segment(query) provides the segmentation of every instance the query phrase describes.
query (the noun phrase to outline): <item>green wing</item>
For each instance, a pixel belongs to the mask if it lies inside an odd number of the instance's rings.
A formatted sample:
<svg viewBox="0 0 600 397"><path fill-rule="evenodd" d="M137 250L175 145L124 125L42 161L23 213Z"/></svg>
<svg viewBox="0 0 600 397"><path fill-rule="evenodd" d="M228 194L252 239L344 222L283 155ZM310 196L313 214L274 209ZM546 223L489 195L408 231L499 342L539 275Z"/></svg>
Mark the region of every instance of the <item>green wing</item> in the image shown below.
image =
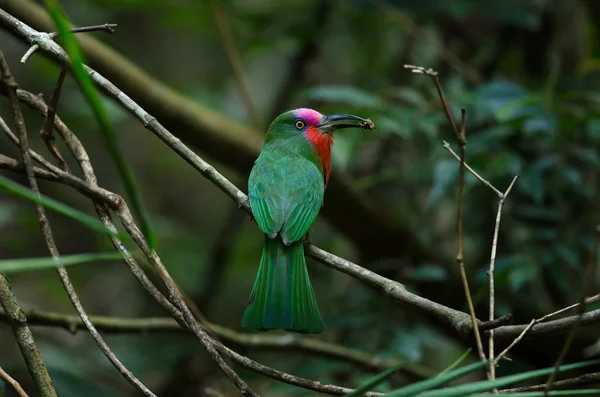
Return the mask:
<svg viewBox="0 0 600 397"><path fill-rule="evenodd" d="M322 174L315 164L303 157L277 152L263 152L253 167L249 180L249 197L254 217L261 231L273 239L278 233L286 244L300 240L307 232L314 222L323 203L324 189L324 183Z"/></svg>

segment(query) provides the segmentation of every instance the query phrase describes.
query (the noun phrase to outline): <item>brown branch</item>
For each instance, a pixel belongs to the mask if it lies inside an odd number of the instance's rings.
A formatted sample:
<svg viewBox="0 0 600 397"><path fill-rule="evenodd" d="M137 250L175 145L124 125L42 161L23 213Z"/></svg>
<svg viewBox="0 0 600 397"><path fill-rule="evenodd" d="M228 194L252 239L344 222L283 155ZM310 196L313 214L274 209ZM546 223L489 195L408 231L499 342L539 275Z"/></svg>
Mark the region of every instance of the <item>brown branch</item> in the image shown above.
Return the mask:
<svg viewBox="0 0 600 397"><path fill-rule="evenodd" d="M90 36L81 36L79 41L90 64L101 72L91 70L91 77L98 87L121 106L140 120L147 128L164 141L181 148L175 151L190 164L195 161L190 150L183 150L181 140L185 141L242 175L247 176L258 154L263 142L263 133L235 122L225 116L203 107L161 82L154 79L127 59ZM372 258L402 255L413 260L439 262L445 261L437 251L426 246L408 226L389 214L383 207L353 187L341 173L334 170L329 185L322 214L339 230L347 236L366 257ZM30 45L38 43L47 57L61 64L67 62L66 54L58 44L9 14L13 14L43 31L53 30L52 22L44 10L30 0L0 0L0 27ZM167 127L178 135L166 134L164 127L156 122L154 115ZM343 202L343 206L331 204ZM109 78L113 82L108 81L102 74ZM354 216L348 217L349 211Z"/></svg>
<svg viewBox="0 0 600 397"><path fill-rule="evenodd" d="M19 397L29 397L28 395L18 382L13 378L1 367L0 368L0 378L3 379L15 390Z"/></svg>
<svg viewBox="0 0 600 397"><path fill-rule="evenodd" d="M31 189L39 195L39 190L32 161L24 118L21 112L19 100L17 94L18 85L12 76L2 52L0 50L0 69L2 72L2 81L7 91L19 140L19 146L25 167L25 171ZM67 272L64 266L58 266L57 270L62 283L73 305L83 321L86 325L90 333L104 354L123 376L143 394L147 396L156 396L129 371L118 359L113 353L89 320L85 312L73 287ZM47 247L50 253L53 258L59 258L59 253L53 235L53 233L44 208L41 204L36 204L36 210L38 218Z"/></svg>
<svg viewBox="0 0 600 397"><path fill-rule="evenodd" d="M57 82L49 103L47 112L40 135L44 141L49 151L58 161L62 169L70 174L70 170L66 162L62 156L55 143L55 138L53 133L55 116L62 87L67 70L66 68L62 68Z"/></svg>
<svg viewBox="0 0 600 397"><path fill-rule="evenodd" d="M381 357L343 346L298 335L259 335L247 333L240 333L216 324L206 323L207 327L225 342L248 348L256 348L280 351L295 351L310 354L353 364L368 370L379 372L398 364L396 360ZM189 333L189 329L180 325L173 318L165 317L135 318L125 318L98 316L89 316L89 318L99 331L106 333L128 334L170 332ZM46 326L62 328L72 333L86 329L84 324L78 316L49 312L43 312L32 309L23 309L30 326ZM426 368L418 367L414 369L406 368L405 372L414 377L423 378L435 375L433 371ZM7 314L0 310L0 321L9 321Z"/></svg>
<svg viewBox="0 0 600 397"><path fill-rule="evenodd" d="M56 397L57 395L50 377L35 342L33 335L28 326L26 317L19 306L15 296L12 292L9 280L4 275L0 273L0 304L4 309L9 322L13 330L14 335L33 380L39 392L42 397Z"/></svg>
<svg viewBox="0 0 600 397"><path fill-rule="evenodd" d="M583 282L580 301L577 310L578 314L576 319L555 364L554 370L547 380L544 390L544 395L547 395L548 391L552 389L552 385L556 376L559 372L559 368L562 364L574 339L576 331L586 310L586 298L596 270L598 250L600 246L600 224L596 226L595 239L586 270Z"/></svg>

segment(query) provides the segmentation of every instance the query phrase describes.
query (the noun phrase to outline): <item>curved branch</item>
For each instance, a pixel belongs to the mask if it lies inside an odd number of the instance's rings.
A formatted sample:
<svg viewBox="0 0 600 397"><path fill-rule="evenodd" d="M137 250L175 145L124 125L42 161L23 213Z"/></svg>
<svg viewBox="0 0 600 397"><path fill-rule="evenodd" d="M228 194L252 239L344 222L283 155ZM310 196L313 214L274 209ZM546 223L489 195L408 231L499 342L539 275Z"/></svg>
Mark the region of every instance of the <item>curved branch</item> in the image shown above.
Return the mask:
<svg viewBox="0 0 600 397"><path fill-rule="evenodd" d="M176 141L181 145L180 139L199 149L243 175L247 175L262 145L263 134L233 121L225 116L199 105L163 83L154 79L129 60L92 37L83 34L78 37L82 48L90 64L101 73L90 70L92 79L103 91L136 117L151 131L164 141ZM398 219L371 200L354 189L342 173L335 172L329 183L322 214L354 243L368 257L375 258L384 256L407 255L411 260L443 262L436 250L426 247L416 235ZM29 0L0 0L0 7L40 30L36 31L0 8L0 26L29 45L37 44L45 55L63 65L69 61L62 48L41 31L52 31L53 26L49 17L42 8ZM177 136L164 134L165 128L150 113L154 115L170 129L177 132ZM180 151L175 151L189 163L190 159ZM343 206L335 204L343 202Z"/></svg>

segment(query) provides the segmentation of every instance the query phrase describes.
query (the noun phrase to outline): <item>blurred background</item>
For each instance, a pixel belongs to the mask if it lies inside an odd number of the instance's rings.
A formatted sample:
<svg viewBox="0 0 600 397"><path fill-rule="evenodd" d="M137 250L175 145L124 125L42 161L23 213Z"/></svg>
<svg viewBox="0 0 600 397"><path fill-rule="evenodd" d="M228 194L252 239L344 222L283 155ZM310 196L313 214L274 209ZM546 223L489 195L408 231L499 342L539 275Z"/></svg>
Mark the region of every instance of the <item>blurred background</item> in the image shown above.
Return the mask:
<svg viewBox="0 0 600 397"><path fill-rule="evenodd" d="M443 140L455 143L431 78L406 72L404 63L437 69L452 112L458 121L461 107L468 109L466 158L469 165L503 192L516 174L520 176L505 206L499 233L496 273L497 316L512 313L520 324L578 301L598 219L600 119L600 2L593 0L385 0L237 0L214 2L187 0L61 0L65 12L76 26L118 23L115 35L98 32L92 35L132 61L154 78L198 104L204 120L215 114L224 121L201 135L173 116L166 126L244 191L250 167L259 150L263 132L277 113L296 107L312 107L324 113L342 112L372 118L377 128L373 133L352 129L337 134L333 152L334 174L323 211L312 231L314 244L404 284L412 291L453 308L467 310L455 260L458 163L443 147ZM246 214L115 103L105 102L158 234L158 250L172 275L210 321L241 332L240 319L257 270L264 238ZM463 353L469 345L407 305L398 305L350 277L309 260L309 272L328 332L315 338L405 362L430 374L441 371ZM183 332L105 336L118 357L159 396L202 396L207 386L229 396L237 394L196 340ZM60 396L134 396L135 392L110 365L86 332L70 333L61 329L34 327L36 338ZM88 314L127 317L166 316L138 284L121 261L80 265L69 270ZM488 269L498 198L491 190L468 174L465 187L465 260L478 317L487 319ZM89 108L70 74L63 89L58 113L83 142L90 155L101 186L123 194L123 188ZM355 387L373 374L355 365L312 355L233 346L236 350L267 365L307 378ZM32 205L0 191L0 258L48 256ZM38 53L24 65L18 62L28 47L6 31L0 29L0 45L21 88L50 97L58 75L58 67ZM11 275L13 289L23 307L70 314L74 312L54 270ZM50 214L58 246L63 255L111 250L110 240L58 215ZM565 335L525 343L498 371L502 374L553 365ZM9 326L0 322L0 365L30 390L34 389ZM241 369L240 374L260 393L272 396L315 395ZM93 215L92 202L63 186L41 182L42 192ZM597 356L598 325L580 329L569 359ZM28 108L25 114L34 148L47 153L38 135L43 119ZM249 112L227 50L238 56L253 110ZM229 27L235 47L227 46L214 15L220 15ZM18 151L5 136L0 137L0 153L18 158ZM8 100L0 100L0 115L12 126ZM15 1L0 0L0 8L15 13ZM26 184L24 177L3 170L2 174ZM396 386L416 380L403 375L394 381ZM148 110L162 122L160 106ZM598 277L594 279L589 294L598 292ZM90 65L103 71L101 61L94 58ZM247 148L238 153L231 141ZM220 132L228 139L213 139Z"/></svg>

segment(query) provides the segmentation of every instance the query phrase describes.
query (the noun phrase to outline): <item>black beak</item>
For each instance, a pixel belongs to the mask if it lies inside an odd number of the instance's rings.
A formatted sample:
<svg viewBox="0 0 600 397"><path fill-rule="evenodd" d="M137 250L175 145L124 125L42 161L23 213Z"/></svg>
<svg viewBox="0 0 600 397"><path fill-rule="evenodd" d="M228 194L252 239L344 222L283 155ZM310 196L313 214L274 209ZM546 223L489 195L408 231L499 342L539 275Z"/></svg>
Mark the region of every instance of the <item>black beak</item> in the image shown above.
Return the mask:
<svg viewBox="0 0 600 397"><path fill-rule="evenodd" d="M336 130L347 128L356 127L364 129L373 130L375 127L372 121L368 119L364 119L360 117L352 115L346 114L338 114L332 115L325 116L321 123L316 127L323 133L332 135Z"/></svg>

